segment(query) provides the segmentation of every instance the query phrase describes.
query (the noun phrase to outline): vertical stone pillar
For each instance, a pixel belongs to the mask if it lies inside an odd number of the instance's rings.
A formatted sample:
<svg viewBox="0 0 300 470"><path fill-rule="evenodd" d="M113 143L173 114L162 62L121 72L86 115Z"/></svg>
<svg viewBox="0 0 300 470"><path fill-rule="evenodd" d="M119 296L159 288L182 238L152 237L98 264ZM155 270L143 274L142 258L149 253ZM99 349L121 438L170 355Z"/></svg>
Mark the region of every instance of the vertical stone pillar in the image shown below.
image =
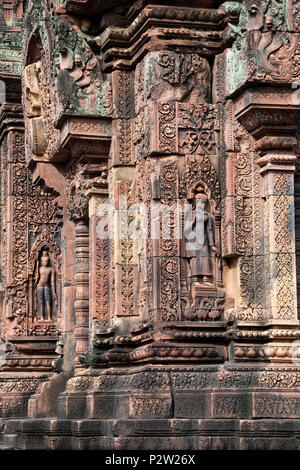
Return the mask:
<svg viewBox="0 0 300 470"><path fill-rule="evenodd" d="M264 221L265 259L266 281L266 306L270 313L270 323L275 324L298 324L297 317L296 267L294 199L294 174L296 157L290 153L272 153L265 154L258 162L262 166L261 173L263 177Z"/></svg>
<svg viewBox="0 0 300 470"><path fill-rule="evenodd" d="M75 367L82 367L80 360L80 357L88 350L89 338L89 229L88 222L81 220L76 223L75 234L75 250L76 266L75 279L76 293L75 304L76 324L75 328L76 352Z"/></svg>
<svg viewBox="0 0 300 470"><path fill-rule="evenodd" d="M92 188L89 192L89 236L90 250L89 254L90 258L90 272L89 276L90 288L89 287L90 295L89 305L90 319L90 327L94 332L97 328L104 329L111 326L110 297L110 293L111 281L109 273L110 252L110 245L111 241L109 237L101 239L97 233L97 227L98 223L102 223L105 218L97 215L97 210L101 204L106 204L108 196L107 189L97 189Z"/></svg>
<svg viewBox="0 0 300 470"><path fill-rule="evenodd" d="M294 190L294 177L296 157L295 153L296 141L295 135L298 125L298 106L293 104L291 96L279 88L265 98L260 89L247 91L237 100L236 116L238 120L255 139L255 149L258 153L255 162L260 168L261 179L262 223L265 295L265 306L267 323L281 327L285 326L289 328L298 325L297 314L297 292L296 269ZM253 179L253 184L257 183ZM256 204L258 208L259 200Z"/></svg>

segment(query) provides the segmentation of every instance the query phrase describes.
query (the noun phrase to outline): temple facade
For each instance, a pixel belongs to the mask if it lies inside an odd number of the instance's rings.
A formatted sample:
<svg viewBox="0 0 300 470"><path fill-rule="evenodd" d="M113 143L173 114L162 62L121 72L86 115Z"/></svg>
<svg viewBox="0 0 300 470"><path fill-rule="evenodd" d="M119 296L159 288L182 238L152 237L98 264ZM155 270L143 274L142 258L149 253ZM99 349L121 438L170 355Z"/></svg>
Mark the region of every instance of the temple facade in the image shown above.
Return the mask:
<svg viewBox="0 0 300 470"><path fill-rule="evenodd" d="M296 0L156 0L0 0L0 449L88 449L207 450L300 449L300 2Z"/></svg>

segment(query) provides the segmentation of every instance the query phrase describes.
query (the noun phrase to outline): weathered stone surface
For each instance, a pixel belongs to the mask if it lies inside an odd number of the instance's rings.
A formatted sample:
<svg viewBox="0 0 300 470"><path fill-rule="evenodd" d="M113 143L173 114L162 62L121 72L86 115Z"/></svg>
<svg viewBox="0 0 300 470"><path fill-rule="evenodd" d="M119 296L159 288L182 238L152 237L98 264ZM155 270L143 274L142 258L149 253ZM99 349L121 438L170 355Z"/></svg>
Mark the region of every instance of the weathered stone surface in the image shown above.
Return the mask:
<svg viewBox="0 0 300 470"><path fill-rule="evenodd" d="M202 449L298 449L300 410L300 337L299 320L300 278L300 206L299 57L300 11L297 1L246 0L224 2L162 1L154 5L149 1L49 0L0 0L0 439L0 448L35 449Z"/></svg>

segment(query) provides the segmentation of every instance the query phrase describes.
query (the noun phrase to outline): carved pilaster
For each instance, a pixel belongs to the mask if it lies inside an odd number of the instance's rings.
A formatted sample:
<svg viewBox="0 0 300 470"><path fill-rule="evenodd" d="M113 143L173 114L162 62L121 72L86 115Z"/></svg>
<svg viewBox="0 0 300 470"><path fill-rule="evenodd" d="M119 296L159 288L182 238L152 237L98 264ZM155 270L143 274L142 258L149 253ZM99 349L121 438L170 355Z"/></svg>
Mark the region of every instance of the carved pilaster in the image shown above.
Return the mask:
<svg viewBox="0 0 300 470"><path fill-rule="evenodd" d="M101 238L98 233L99 226L105 225L104 230L107 229L105 222L105 216L99 216L100 205L107 203L107 196L105 188L97 191L97 188L92 188L89 193L89 214L90 242L90 325L93 330L99 328L104 329L110 326L111 322L111 303L110 294L111 284L110 271L111 249L111 241L109 237L105 238Z"/></svg>
<svg viewBox="0 0 300 470"><path fill-rule="evenodd" d="M108 192L107 185L107 170L106 166L93 163L88 158L73 162L66 172L66 191L68 203L67 209L69 218L75 222L75 284L76 290L75 305L76 325L75 329L76 353L75 365L79 367L86 362L85 356L89 347L89 333L90 321L99 320L109 321L109 284L108 280L109 270L108 260L109 248L109 239L102 240L97 237L97 225L99 221L97 214L97 209L100 203L106 201Z"/></svg>
<svg viewBox="0 0 300 470"><path fill-rule="evenodd" d="M269 318L267 323L282 325L297 325L296 264L294 198L294 175L296 158L295 153L296 140L294 136L296 131L299 107L295 106L286 90L270 91L273 100L270 105L270 96L265 96L257 90L249 90L239 99L236 114L238 120L256 140L254 148L257 153L254 164L259 169L255 179L261 178L261 201L257 200L255 205L257 209L261 204L261 212L263 244L263 254L265 297L265 319ZM253 245L252 262L258 260L257 249Z"/></svg>
<svg viewBox="0 0 300 470"><path fill-rule="evenodd" d="M297 313L295 239L294 192L294 174L296 157L291 153L268 153L257 161L262 166L261 173L264 180L263 189L264 211L265 255L266 261L265 266L267 302L267 308L271 314L272 323L297 323Z"/></svg>

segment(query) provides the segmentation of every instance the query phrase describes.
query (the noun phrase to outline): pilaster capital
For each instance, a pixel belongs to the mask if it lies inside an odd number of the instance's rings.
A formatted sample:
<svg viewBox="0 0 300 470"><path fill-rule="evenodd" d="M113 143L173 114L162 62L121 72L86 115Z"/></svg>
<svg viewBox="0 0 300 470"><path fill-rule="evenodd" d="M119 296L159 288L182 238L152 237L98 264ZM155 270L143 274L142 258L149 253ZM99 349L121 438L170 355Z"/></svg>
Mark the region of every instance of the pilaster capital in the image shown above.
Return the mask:
<svg viewBox="0 0 300 470"><path fill-rule="evenodd" d="M235 102L236 118L242 125L256 140L254 147L260 156L257 162L262 168L261 173L271 170L276 171L295 171L295 166L296 160L295 149L297 145L296 132L299 126L300 109L300 105L294 103L293 95L293 91L286 88L278 88L266 89L259 87L246 90Z"/></svg>
<svg viewBox="0 0 300 470"><path fill-rule="evenodd" d="M75 222L82 221L87 221L93 213L94 199L98 196L107 197L108 193L107 170L106 166L88 162L84 160L76 160L67 170L65 175L66 181L67 209L69 218Z"/></svg>
<svg viewBox="0 0 300 470"><path fill-rule="evenodd" d="M260 139L268 137L268 144L271 142L270 137L274 138L270 148L274 148L274 144L279 148L289 146L291 141L289 140L294 134L297 129L300 115L300 105L296 103L293 94L295 90L280 87L266 88L259 87L255 88L251 88L243 92L235 101L235 114L237 119L250 134L256 139Z"/></svg>

